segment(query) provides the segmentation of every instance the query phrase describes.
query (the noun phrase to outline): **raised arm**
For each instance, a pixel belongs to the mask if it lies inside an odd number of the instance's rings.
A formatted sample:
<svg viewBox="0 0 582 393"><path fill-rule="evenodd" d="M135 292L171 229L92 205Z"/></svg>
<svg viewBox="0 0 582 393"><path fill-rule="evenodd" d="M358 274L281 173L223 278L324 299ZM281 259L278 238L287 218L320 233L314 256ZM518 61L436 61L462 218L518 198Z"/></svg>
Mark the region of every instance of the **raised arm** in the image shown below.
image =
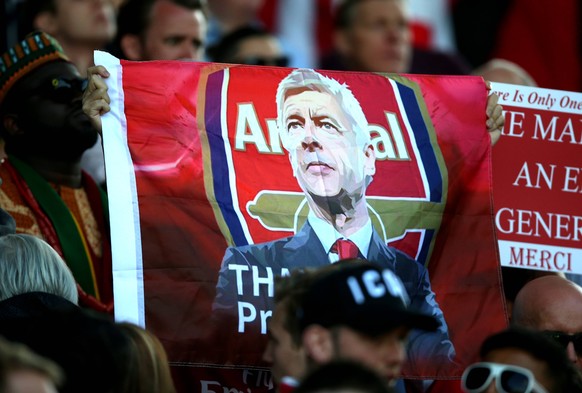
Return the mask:
<svg viewBox="0 0 582 393"><path fill-rule="evenodd" d="M107 92L108 88L103 78L107 78L110 75L106 68L102 66L95 66L89 68L87 72L88 84L83 96L83 111L87 114L98 131L101 135L102 129L101 116L110 111L110 98Z"/></svg>
<svg viewBox="0 0 582 393"><path fill-rule="evenodd" d="M486 124L491 140L491 145L493 146L499 140L504 124L505 119L502 110L503 110L502 106L498 102L499 98L495 93L488 95L486 110L487 119ZM489 82L486 82L489 89L491 88Z"/></svg>

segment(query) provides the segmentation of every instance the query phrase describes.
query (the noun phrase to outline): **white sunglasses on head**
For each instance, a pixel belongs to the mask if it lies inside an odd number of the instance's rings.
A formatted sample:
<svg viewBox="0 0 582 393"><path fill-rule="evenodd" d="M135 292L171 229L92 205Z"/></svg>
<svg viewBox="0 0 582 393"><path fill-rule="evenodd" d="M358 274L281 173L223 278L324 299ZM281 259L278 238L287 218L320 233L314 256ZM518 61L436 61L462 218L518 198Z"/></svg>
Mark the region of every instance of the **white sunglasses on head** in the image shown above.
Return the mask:
<svg viewBox="0 0 582 393"><path fill-rule="evenodd" d="M487 362L481 362L470 365L464 372L462 378L462 387L464 392L469 393L480 393L485 391L490 385L494 378L496 388L499 393L549 393L536 381L532 372L526 368L510 365Z"/></svg>

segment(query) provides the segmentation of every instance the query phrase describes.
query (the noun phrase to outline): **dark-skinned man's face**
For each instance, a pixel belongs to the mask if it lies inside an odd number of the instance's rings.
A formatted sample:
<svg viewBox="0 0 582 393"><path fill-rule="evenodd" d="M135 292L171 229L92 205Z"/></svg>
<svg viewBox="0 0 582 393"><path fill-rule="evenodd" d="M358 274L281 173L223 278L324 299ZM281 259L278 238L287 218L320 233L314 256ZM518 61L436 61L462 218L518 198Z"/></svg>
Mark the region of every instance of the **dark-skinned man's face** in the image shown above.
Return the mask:
<svg viewBox="0 0 582 393"><path fill-rule="evenodd" d="M64 159L77 158L87 149L95 144L97 140L97 133L89 119L82 110L82 92L84 84L73 64L62 61L57 61L40 66L14 85L5 100L13 100L10 104L10 109L4 112L3 118L6 135L6 150L11 154L34 156L50 159ZM12 118L10 122L6 122L6 117Z"/></svg>

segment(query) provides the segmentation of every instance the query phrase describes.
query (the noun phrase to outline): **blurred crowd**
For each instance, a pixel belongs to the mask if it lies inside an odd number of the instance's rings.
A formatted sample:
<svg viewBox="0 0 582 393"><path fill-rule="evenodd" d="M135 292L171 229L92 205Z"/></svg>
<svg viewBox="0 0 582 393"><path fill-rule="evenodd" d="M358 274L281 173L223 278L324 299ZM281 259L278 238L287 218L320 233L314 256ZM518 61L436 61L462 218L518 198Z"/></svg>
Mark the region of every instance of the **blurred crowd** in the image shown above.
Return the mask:
<svg viewBox="0 0 582 393"><path fill-rule="evenodd" d="M490 81L581 92L582 80L582 3L572 0L285 0L4 0L0 68L0 296L0 392L176 392L162 343L148 330L135 324L112 320L111 256L102 147L95 125L101 113L90 113L84 106L84 91L99 91L86 72L93 66L93 50L100 49L126 60L176 60L391 73L479 75ZM439 321L410 306L400 278L374 264L350 258L321 269L307 270L278 279L275 291L276 306L269 327L269 341L263 359L271 368L278 391L317 392L341 391L387 393L391 391L553 393L582 391L582 288L562 275L504 268L503 281L511 328L489 337L480 347L480 361L466 368L461 381L430 381L404 384L399 378L411 329L436 330ZM378 277L374 291L351 303L349 277L366 287L369 277ZM329 308L339 296L346 299L343 310ZM102 111L107 109L108 98L100 95Z"/></svg>
<svg viewBox="0 0 582 393"><path fill-rule="evenodd" d="M41 29L56 37L83 75L92 60L92 49L106 49L120 57L135 60L160 59L189 59L210 61L264 63L299 67L366 71L456 74L490 72L487 63L494 59L502 59L514 65L494 63L489 67L513 70L520 69L527 81L548 88L575 91L582 90L582 57L580 23L582 13L578 0L528 2L523 0L409 0L391 5L371 1L354 7L351 1L329 0L275 0L135 1L129 0L89 1L76 3L64 1L6 0L4 5L5 39L0 43L2 52L33 29Z"/></svg>

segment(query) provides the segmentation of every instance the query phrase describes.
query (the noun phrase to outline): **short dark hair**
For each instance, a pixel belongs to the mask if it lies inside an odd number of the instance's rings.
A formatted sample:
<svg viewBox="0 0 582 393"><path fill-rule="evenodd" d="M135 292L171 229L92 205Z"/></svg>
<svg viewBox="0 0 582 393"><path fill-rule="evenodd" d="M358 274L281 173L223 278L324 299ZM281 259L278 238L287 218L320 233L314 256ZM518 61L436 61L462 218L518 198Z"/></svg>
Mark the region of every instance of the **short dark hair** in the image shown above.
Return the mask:
<svg viewBox="0 0 582 393"><path fill-rule="evenodd" d="M289 276L275 276L275 302L276 306L280 306L280 311L284 314L283 323L283 327L291 336L293 344L299 348L302 344L302 334L297 313L303 303L305 295L308 291L311 284L317 275L317 270L314 268L301 269L293 270Z"/></svg>
<svg viewBox="0 0 582 393"><path fill-rule="evenodd" d="M226 63L231 63L235 61L234 56L235 56L242 41L249 38L260 37L275 37L266 30L255 26L245 26L229 33L222 37L219 42L207 49L207 53L209 57L213 62Z"/></svg>
<svg viewBox="0 0 582 393"><path fill-rule="evenodd" d="M334 27L339 30L346 29L350 28L354 20L354 12L355 6L368 0L342 0L336 8L334 15Z"/></svg>
<svg viewBox="0 0 582 393"><path fill-rule="evenodd" d="M506 348L515 348L523 351L529 354L536 359L545 363L548 371L547 375L553 382L553 386L549 388L550 392L559 392L582 393L582 373L572 363L563 349L549 338L545 336L540 332L522 328L513 327L490 336L484 341L481 347L480 354L482 358L494 350Z"/></svg>
<svg viewBox="0 0 582 393"><path fill-rule="evenodd" d="M361 363L352 360L344 359L334 360L318 367L313 371L308 374L294 391L294 393L309 393L350 390L365 393L389 393L393 392L385 379L373 370Z"/></svg>
<svg viewBox="0 0 582 393"><path fill-rule="evenodd" d="M353 11L355 7L361 0L344 0L340 2L335 11L334 18L334 27L337 29L346 29L350 27L353 20Z"/></svg>
<svg viewBox="0 0 582 393"><path fill-rule="evenodd" d="M118 26L118 32L117 36L121 37L127 34L141 35L147 28L150 22L150 12L154 5L159 0L129 0L120 7L117 20ZM173 3L192 10L201 10L207 17L206 6L206 1L202 0L169 0Z"/></svg>

